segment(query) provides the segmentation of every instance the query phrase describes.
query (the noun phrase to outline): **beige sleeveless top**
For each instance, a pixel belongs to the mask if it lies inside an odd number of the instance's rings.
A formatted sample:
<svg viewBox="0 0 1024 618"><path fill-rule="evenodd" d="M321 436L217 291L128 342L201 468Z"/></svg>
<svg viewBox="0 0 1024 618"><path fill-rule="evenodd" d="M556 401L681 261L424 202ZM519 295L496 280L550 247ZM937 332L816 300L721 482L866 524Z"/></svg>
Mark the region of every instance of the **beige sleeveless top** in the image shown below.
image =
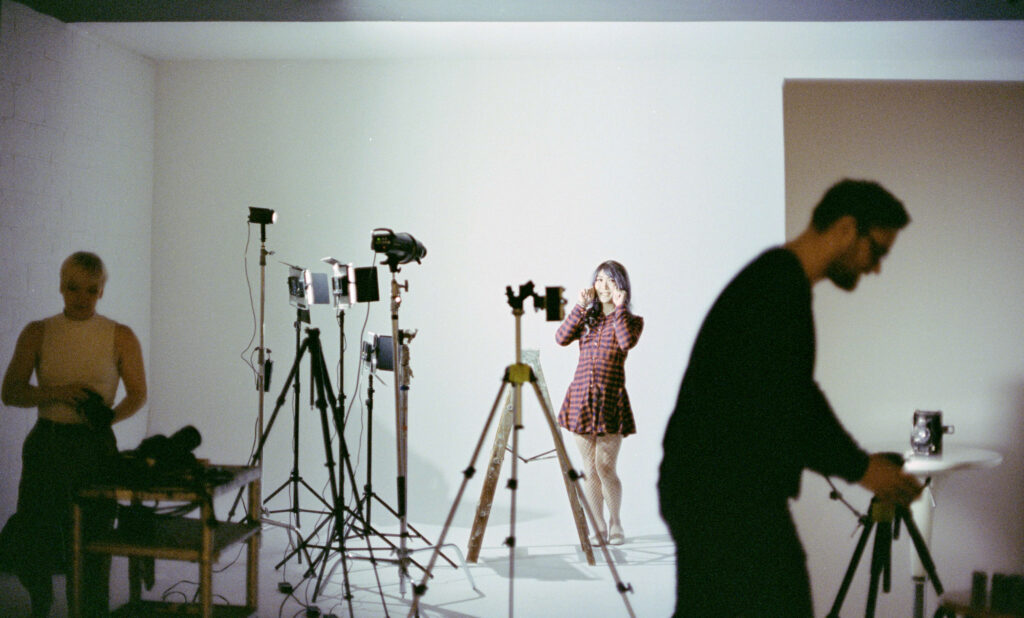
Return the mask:
<svg viewBox="0 0 1024 618"><path fill-rule="evenodd" d="M37 371L39 386L57 386L78 382L85 383L102 397L108 406L112 406L119 382L119 376L114 342L116 322L97 314L84 321L69 320L62 313L43 320L43 337ZM39 417L61 423L84 423L73 406L61 403L46 403L39 406Z"/></svg>

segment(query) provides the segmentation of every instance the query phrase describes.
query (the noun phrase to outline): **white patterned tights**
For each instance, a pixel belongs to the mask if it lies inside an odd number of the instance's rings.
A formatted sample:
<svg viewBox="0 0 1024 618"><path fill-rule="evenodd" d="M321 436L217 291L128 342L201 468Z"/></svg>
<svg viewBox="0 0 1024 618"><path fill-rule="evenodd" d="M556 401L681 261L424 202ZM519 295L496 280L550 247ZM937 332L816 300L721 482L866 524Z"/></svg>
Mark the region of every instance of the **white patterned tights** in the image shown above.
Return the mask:
<svg viewBox="0 0 1024 618"><path fill-rule="evenodd" d="M621 534L620 514L622 486L616 471L616 464L623 436L619 434L597 436L574 434L578 448L583 458L585 479L585 493L588 503L598 522L598 531L603 538L609 529L605 524L604 505L608 506L608 518L607 523L613 534L617 531Z"/></svg>

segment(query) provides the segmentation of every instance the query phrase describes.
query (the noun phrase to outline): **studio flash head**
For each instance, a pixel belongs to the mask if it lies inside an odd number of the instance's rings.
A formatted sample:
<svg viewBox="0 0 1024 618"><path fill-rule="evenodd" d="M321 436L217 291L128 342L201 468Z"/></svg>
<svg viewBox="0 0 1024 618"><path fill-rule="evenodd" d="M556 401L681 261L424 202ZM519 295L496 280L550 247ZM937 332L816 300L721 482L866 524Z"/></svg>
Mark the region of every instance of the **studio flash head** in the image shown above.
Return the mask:
<svg viewBox="0 0 1024 618"><path fill-rule="evenodd" d="M377 271L376 267L355 267L350 263L343 263L332 257L324 257L321 261L332 266L333 273L331 279L331 294L333 303L336 309L344 309L356 303L363 302L375 302L380 300Z"/></svg>
<svg viewBox="0 0 1024 618"><path fill-rule="evenodd" d="M371 247L374 252L387 254L387 264L393 269L400 264L406 264L413 261L420 263L422 258L426 256L427 252L425 246L408 233L396 233L387 228L378 228L373 230L372 235Z"/></svg>
<svg viewBox="0 0 1024 618"><path fill-rule="evenodd" d="M951 434L955 432L955 427L951 425L942 425L942 411L926 411L916 410L913 416L913 424L910 441L913 454L920 456L942 456L942 436L947 433Z"/></svg>
<svg viewBox="0 0 1024 618"><path fill-rule="evenodd" d="M328 289L328 276L323 273L314 273L308 269L304 269L298 266L287 264L289 268L289 275L287 280L290 304L301 309L308 309L310 305L319 304L327 304L331 301Z"/></svg>
<svg viewBox="0 0 1024 618"><path fill-rule="evenodd" d="M361 346L361 359L370 369L372 373L378 370L387 371L394 371L393 336L379 335L372 332L367 332Z"/></svg>
<svg viewBox="0 0 1024 618"><path fill-rule="evenodd" d="M271 209L253 207L249 207L249 215L248 222L262 225L266 225L275 223L277 219L277 215L275 211Z"/></svg>

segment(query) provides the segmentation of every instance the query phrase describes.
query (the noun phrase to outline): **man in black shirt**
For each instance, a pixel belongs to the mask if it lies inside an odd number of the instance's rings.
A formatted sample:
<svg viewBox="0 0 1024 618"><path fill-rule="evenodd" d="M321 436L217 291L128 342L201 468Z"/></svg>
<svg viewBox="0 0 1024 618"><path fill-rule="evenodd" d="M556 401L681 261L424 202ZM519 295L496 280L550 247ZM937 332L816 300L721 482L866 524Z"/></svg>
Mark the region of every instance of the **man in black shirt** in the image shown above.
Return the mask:
<svg viewBox="0 0 1024 618"><path fill-rule="evenodd" d="M815 343L811 287L825 277L844 290L854 290L861 274L880 272L880 263L909 219L900 201L874 182L844 180L831 187L815 209L810 226L797 238L756 258L727 285L710 310L697 336L665 436L659 483L660 507L677 547L677 616L813 616L805 556L789 512L788 500L797 496L803 468L861 483L881 499L908 505L921 491L920 483L882 455L868 455L844 430L814 379Z"/></svg>

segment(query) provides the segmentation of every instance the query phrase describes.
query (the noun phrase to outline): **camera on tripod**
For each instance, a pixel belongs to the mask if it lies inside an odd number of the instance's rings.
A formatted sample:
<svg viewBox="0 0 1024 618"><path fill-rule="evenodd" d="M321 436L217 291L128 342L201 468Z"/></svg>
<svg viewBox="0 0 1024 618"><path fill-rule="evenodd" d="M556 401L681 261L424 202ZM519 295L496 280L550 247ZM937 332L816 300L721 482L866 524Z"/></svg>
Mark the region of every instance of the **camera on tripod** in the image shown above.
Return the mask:
<svg viewBox="0 0 1024 618"><path fill-rule="evenodd" d="M564 297L564 287L549 286L545 288L545 292L543 296L534 292L535 287L532 280L519 286L519 295L514 294L511 286L506 286L506 295L510 306L516 310L522 310L524 301L532 297L535 311L545 310L546 315L546 321L560 321L564 319L564 314L566 301Z"/></svg>

